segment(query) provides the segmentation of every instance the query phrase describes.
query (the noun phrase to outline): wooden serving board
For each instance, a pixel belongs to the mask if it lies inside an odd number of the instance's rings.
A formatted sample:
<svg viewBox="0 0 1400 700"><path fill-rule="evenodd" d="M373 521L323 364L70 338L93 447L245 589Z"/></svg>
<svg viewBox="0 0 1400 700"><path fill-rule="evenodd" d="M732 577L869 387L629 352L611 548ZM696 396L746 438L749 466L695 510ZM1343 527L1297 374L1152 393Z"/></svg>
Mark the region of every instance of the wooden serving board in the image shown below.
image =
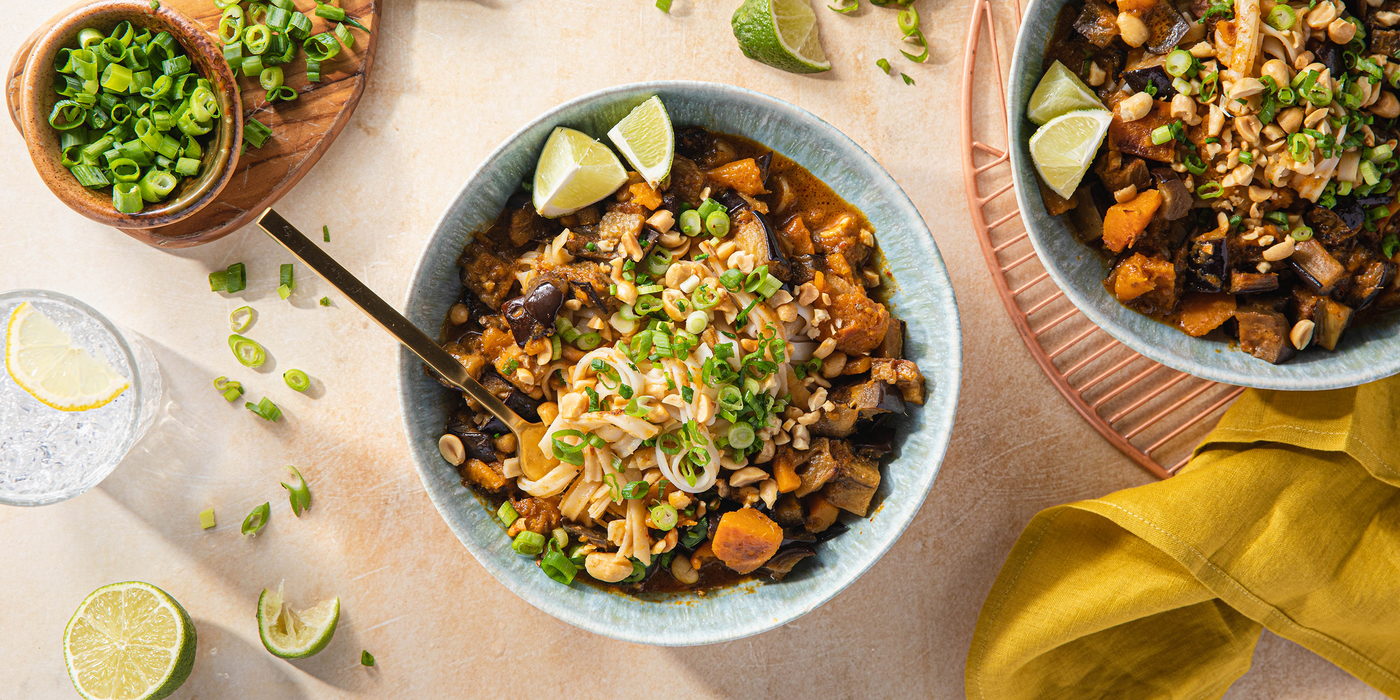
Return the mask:
<svg viewBox="0 0 1400 700"><path fill-rule="evenodd" d="M322 81L314 83L307 82L304 51L291 63L283 65L285 83L300 92L298 100L269 104L256 78L238 78L245 118L254 118L270 127L273 134L260 149L249 148L240 158L234 177L216 200L184 221L152 229L119 229L130 236L157 247L183 248L213 241L244 226L286 194L318 161L347 124L366 86L377 45L381 0L341 0L336 4L372 32L350 28L356 44L322 65ZM19 98L24 67L34 42L58 19L71 12L71 7L37 30L15 54L8 75L6 93L11 118L19 129ZM180 11L215 34L222 11L209 0L162 0L163 6ZM333 30L335 25L312 14L313 34ZM314 0L295 0L299 10L306 11L315 8Z"/></svg>

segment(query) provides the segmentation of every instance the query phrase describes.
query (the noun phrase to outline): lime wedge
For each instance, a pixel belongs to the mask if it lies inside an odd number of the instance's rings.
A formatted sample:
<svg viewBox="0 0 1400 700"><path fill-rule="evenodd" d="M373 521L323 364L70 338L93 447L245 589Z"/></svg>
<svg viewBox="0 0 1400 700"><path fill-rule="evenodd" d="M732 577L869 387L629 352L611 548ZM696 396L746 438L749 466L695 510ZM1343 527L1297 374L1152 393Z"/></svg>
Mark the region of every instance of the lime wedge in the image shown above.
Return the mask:
<svg viewBox="0 0 1400 700"><path fill-rule="evenodd" d="M311 608L299 611L294 610L284 602L282 585L276 592L264 588L258 603L257 616L261 640L268 651L277 657L289 659L307 658L320 652L329 644L335 632L340 612L339 597L323 601Z"/></svg>
<svg viewBox="0 0 1400 700"><path fill-rule="evenodd" d="M64 632L64 656L70 678L81 697L87 700L153 700L170 696L186 681L194 664L197 642L195 625L180 604L162 590L147 583L125 582L103 586L87 596L70 620Z"/></svg>
<svg viewBox="0 0 1400 700"><path fill-rule="evenodd" d="M1104 109L1103 105L1094 92L1057 59L1046 72L1030 98L1027 115L1032 122L1042 125L1057 117L1072 111L1087 109Z"/></svg>
<svg viewBox="0 0 1400 700"><path fill-rule="evenodd" d="M674 156L674 132L668 113L658 97L653 96L634 109L608 132L608 136L631 165L653 186L660 184L669 174Z"/></svg>
<svg viewBox="0 0 1400 700"><path fill-rule="evenodd" d="M815 14L807 0L747 0L734 14L731 21L733 32L744 55L782 70L795 73L815 73L830 70L831 66L820 44Z"/></svg>
<svg viewBox="0 0 1400 700"><path fill-rule="evenodd" d="M1071 112L1057 117L1038 129L1029 142L1031 156L1039 174L1048 186L1059 195L1067 199L1072 196L1093 160L1112 120L1112 113L1101 109Z"/></svg>
<svg viewBox="0 0 1400 700"><path fill-rule="evenodd" d="M605 145L579 131L565 127L556 127L547 140L538 162L533 181L533 200L535 208L543 217L556 218L590 205L610 195L627 180L627 175L616 155Z"/></svg>

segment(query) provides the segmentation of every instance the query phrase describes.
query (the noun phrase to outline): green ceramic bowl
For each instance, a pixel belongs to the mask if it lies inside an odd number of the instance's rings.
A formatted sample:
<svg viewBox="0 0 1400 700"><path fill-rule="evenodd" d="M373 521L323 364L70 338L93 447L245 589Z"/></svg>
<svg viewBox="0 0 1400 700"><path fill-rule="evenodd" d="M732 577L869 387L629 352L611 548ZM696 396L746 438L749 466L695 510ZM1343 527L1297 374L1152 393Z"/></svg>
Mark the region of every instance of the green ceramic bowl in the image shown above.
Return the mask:
<svg viewBox="0 0 1400 700"><path fill-rule="evenodd" d="M933 239L915 207L888 174L861 148L826 122L786 102L736 87L698 82L656 82L621 86L586 95L551 110L505 140L466 183L442 217L414 273L405 305L407 318L421 328L436 330L462 290L454 260L474 233L491 223L522 179L530 177L546 137L556 125L568 125L600 138L631 109L652 95L660 95L676 125L696 125L752 138L777 150L813 172L869 217L898 286L892 300L896 314L908 322L906 352L928 377L927 405L915 408L900 429L895 456L885 468L872 517L849 520L850 531L822 545L782 583L751 583L698 596L683 593L636 598L578 582L566 588L542 574L532 559L515 555L500 523L462 483L454 468L440 457L437 446L449 408L458 400L425 374L421 362L405 350L400 357L400 398L407 435L419 474L431 498L454 533L490 573L533 606L578 627L616 639L658 645L692 645L734 640L785 624L825 603L860 576L895 542L918 511L936 475L949 440L960 381L960 329L952 286Z"/></svg>
<svg viewBox="0 0 1400 700"><path fill-rule="evenodd" d="M1107 261L1095 251L1075 240L1064 217L1049 216L1042 201L1028 147L1036 126L1025 117L1027 102L1044 72L1043 56L1058 13L1068 0L1031 0L1024 16L1013 55L1007 104L1010 151L1018 206L1036 253L1051 277L1075 306L1106 332L1145 357L1188 374L1223 383L1266 389L1321 390L1354 386L1400 373L1400 324L1395 316L1348 330L1335 352L1312 348L1282 366L1269 364L1219 340L1192 337L1123 306L1106 292L1101 282L1109 270Z"/></svg>

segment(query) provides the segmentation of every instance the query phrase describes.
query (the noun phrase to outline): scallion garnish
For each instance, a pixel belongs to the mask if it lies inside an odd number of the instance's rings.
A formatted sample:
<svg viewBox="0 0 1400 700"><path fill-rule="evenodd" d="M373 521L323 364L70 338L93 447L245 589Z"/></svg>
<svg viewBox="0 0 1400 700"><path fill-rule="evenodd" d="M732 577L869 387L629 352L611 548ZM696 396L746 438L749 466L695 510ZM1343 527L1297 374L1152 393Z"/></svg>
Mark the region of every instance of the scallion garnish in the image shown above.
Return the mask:
<svg viewBox="0 0 1400 700"><path fill-rule="evenodd" d="M650 485L645 481L638 481L628 482L622 489L622 498L630 500L639 500L645 497L648 493L650 489Z"/></svg>
<svg viewBox="0 0 1400 700"><path fill-rule="evenodd" d="M288 465L286 469L290 469L295 479L293 484L281 483L282 487L288 490L290 504L294 514L298 517L304 512L309 511L311 500L309 488L305 480L296 467Z"/></svg>
<svg viewBox="0 0 1400 700"><path fill-rule="evenodd" d="M832 5L828 5L828 8L839 13L846 14L856 11L859 7L859 0L852 0L851 4L843 7L839 7Z"/></svg>
<svg viewBox="0 0 1400 700"><path fill-rule="evenodd" d="M366 650L362 650L361 662L362 666L369 667L375 666L375 658Z"/></svg>
<svg viewBox="0 0 1400 700"><path fill-rule="evenodd" d="M668 503L660 503L650 508L650 513L652 521L656 528L662 531L669 531L675 527L678 521L678 514L675 508Z"/></svg>
<svg viewBox="0 0 1400 700"><path fill-rule="evenodd" d="M240 363L246 367L255 368L260 367L266 361L266 354L264 348L255 341L238 334L231 334L228 339L229 346Z"/></svg>
<svg viewBox="0 0 1400 700"><path fill-rule="evenodd" d="M876 65L888 76L891 72L891 66L888 60L884 58L881 58L876 61Z"/></svg>
<svg viewBox="0 0 1400 700"><path fill-rule="evenodd" d="M310 380L308 376L304 371L297 369L291 369L284 373L284 382L292 389L299 392L305 392L310 387Z"/></svg>
<svg viewBox="0 0 1400 700"><path fill-rule="evenodd" d="M319 301L320 306L330 306L330 301L328 297L322 297Z"/></svg>
<svg viewBox="0 0 1400 700"><path fill-rule="evenodd" d="M323 225L323 238L324 242L330 242L330 234L329 230L328 225Z"/></svg>
<svg viewBox="0 0 1400 700"><path fill-rule="evenodd" d="M664 12L669 13L671 5L671 0L657 0L655 6Z"/></svg>
<svg viewBox="0 0 1400 700"><path fill-rule="evenodd" d="M253 117L247 117L243 132L244 139L252 148L259 148L263 146L272 133L270 128L263 124Z"/></svg>
<svg viewBox="0 0 1400 700"><path fill-rule="evenodd" d="M540 566L543 572L553 580L567 586L572 584L578 570L578 565L563 554L554 541L551 540L540 562Z"/></svg>
<svg viewBox="0 0 1400 700"><path fill-rule="evenodd" d="M214 528L216 525L216 521L214 509L212 507L198 513L201 529L206 530Z"/></svg>
<svg viewBox="0 0 1400 700"><path fill-rule="evenodd" d="M242 333L252 324L255 314L254 310L247 306L242 306L230 313L229 318L231 330L236 333Z"/></svg>
<svg viewBox="0 0 1400 700"><path fill-rule="evenodd" d="M257 405L245 401L245 408L253 412L268 421L275 422L281 415L280 409L271 401L264 396Z"/></svg>
<svg viewBox="0 0 1400 700"><path fill-rule="evenodd" d="M497 517L508 527L513 524L515 520L519 517L517 512L509 501L504 501L497 512Z"/></svg>
<svg viewBox="0 0 1400 700"><path fill-rule="evenodd" d="M295 289L296 285L293 277L294 266L291 264L282 264L280 267L280 284L276 291L281 299L286 300Z"/></svg>
<svg viewBox="0 0 1400 700"><path fill-rule="evenodd" d="M270 518L270 503L265 503L253 509L243 522L241 531L244 536L255 535L266 525Z"/></svg>
<svg viewBox="0 0 1400 700"><path fill-rule="evenodd" d="M231 402L243 395L244 391L240 382L227 380L223 375L214 380L213 384L216 390L220 392L225 400Z"/></svg>
<svg viewBox="0 0 1400 700"><path fill-rule="evenodd" d="M903 81L908 85L914 85L915 83L913 78L906 74L901 74Z"/></svg>
<svg viewBox="0 0 1400 700"><path fill-rule="evenodd" d="M545 539L543 535L529 530L524 530L515 537L512 543L511 547L516 553L527 556L532 556L537 555L543 552L545 544Z"/></svg>

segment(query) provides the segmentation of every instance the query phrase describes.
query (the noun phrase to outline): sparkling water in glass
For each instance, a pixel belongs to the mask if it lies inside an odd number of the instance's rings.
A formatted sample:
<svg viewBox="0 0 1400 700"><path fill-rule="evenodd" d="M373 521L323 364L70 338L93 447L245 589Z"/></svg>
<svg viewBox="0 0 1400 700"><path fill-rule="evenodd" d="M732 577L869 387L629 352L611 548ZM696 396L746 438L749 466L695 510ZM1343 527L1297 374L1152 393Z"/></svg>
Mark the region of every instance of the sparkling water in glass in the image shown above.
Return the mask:
<svg viewBox="0 0 1400 700"><path fill-rule="evenodd" d="M88 305L66 295L40 290L19 290L0 293L0 331L6 327L13 310L26 301L68 334L74 345L107 362L119 374L129 379L130 387L105 406L85 411L69 412L54 409L38 401L15 382L8 371L0 372L0 503L25 506L44 505L68 499L90 489L107 477L152 424L162 397L162 383L155 357L134 333L120 329ZM0 358L4 357L7 335L0 332Z"/></svg>

